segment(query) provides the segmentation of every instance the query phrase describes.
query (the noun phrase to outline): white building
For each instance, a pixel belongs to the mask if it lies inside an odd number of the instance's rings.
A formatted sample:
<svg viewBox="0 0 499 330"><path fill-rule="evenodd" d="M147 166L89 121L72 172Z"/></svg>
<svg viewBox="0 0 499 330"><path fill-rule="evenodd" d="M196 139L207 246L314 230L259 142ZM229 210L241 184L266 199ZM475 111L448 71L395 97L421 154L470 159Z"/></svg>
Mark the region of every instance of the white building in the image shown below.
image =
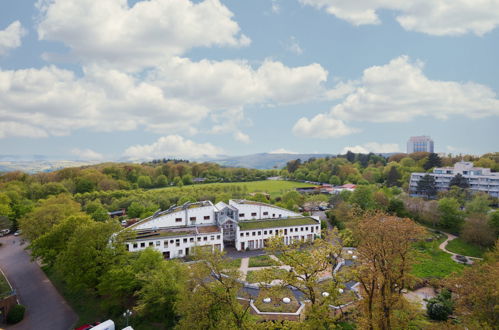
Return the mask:
<svg viewBox="0 0 499 330"><path fill-rule="evenodd" d="M188 256L194 246L205 246L206 248L222 250L230 245L238 250L255 249L262 249L268 239L275 236L282 236L287 245L297 240L306 241L313 241L316 235L320 235L320 221L314 217L306 217L298 213L272 205L258 202L243 200L230 200L228 204L220 202L215 205L209 201L189 203L160 212L148 218L142 220L129 227L136 234L135 238L130 240L126 243L129 251L138 251L150 247L162 252L166 259Z"/></svg>
<svg viewBox="0 0 499 330"><path fill-rule="evenodd" d="M433 153L434 151L434 141L428 136L413 136L415 137L410 137L410 138L407 143L407 153L422 152L426 152Z"/></svg>
<svg viewBox="0 0 499 330"><path fill-rule="evenodd" d="M453 167L435 168L432 173L412 173L410 181L410 191L413 193L417 193L417 185L419 181L424 175L429 174L435 178L436 186L439 191L444 191L449 189L449 184L451 180L455 175L460 174L467 179L471 190L475 192L483 192L487 193L493 197L499 197L499 173L492 173L490 169L474 167L472 162L457 162Z"/></svg>

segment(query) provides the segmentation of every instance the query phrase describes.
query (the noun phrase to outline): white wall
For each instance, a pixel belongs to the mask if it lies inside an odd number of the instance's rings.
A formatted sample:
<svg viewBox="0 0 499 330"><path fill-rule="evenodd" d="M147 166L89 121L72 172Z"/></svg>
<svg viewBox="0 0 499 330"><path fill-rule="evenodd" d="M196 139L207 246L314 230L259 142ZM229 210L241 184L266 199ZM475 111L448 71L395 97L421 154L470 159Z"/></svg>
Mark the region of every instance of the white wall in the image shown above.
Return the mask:
<svg viewBox="0 0 499 330"><path fill-rule="evenodd" d="M209 224L215 224L214 215L215 210L214 206L209 205L209 206L198 207L190 209L181 210L163 215L143 222L133 227L134 230L143 229L160 228L175 227L189 225L202 224L200 225ZM196 217L196 221L190 221L190 217ZM209 216L210 218L204 221L204 216ZM180 217L181 221L179 223L175 220Z"/></svg>
<svg viewBox="0 0 499 330"><path fill-rule="evenodd" d="M277 207L269 205L262 205L249 203L247 204L240 204L230 200L230 204L238 209L239 217L239 221L250 220L254 220L272 218L281 218L301 216L300 214L292 211ZM244 214L244 216L240 215Z"/></svg>

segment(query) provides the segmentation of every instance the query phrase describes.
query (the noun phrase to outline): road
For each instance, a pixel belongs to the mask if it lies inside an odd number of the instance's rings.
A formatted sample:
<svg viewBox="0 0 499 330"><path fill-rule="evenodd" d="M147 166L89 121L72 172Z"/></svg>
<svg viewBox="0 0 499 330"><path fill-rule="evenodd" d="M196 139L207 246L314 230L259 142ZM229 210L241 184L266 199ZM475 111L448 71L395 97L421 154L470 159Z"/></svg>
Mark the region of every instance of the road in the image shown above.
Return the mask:
<svg viewBox="0 0 499 330"><path fill-rule="evenodd" d="M17 292L20 303L26 306L25 320L15 325L6 328L10 330L29 330L33 329L46 330L66 330L71 329L78 319L77 315L58 292L36 262L32 262L29 255L24 249L27 245L20 245L21 238L11 235L0 238L0 242L3 244L0 248L0 266L8 278L11 284Z"/></svg>

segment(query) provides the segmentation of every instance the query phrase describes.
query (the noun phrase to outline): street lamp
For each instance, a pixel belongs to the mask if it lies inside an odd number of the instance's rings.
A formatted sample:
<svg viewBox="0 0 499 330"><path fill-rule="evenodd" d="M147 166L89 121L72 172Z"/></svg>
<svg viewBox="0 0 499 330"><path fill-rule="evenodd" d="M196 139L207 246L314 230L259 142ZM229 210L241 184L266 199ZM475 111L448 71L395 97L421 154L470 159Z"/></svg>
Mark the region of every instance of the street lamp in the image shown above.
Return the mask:
<svg viewBox="0 0 499 330"><path fill-rule="evenodd" d="M132 310L131 312L128 308L123 314L123 316L126 320L126 327L128 327L129 323L128 325L129 321L129 318L132 314Z"/></svg>

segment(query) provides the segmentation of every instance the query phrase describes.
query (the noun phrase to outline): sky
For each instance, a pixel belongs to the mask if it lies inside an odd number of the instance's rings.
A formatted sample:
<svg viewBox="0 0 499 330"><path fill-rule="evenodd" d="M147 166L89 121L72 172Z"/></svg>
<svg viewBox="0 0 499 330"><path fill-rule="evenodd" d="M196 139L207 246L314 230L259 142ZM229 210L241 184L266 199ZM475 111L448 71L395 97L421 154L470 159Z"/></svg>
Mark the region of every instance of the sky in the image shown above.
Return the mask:
<svg viewBox="0 0 499 330"><path fill-rule="evenodd" d="M436 152L478 154L499 151L499 0L245 0L148 0L1 0L0 5L0 155L43 155L47 157L97 161L125 159L134 160L173 158L199 159L264 152L289 153L404 152L409 136L430 135L435 142Z"/></svg>

